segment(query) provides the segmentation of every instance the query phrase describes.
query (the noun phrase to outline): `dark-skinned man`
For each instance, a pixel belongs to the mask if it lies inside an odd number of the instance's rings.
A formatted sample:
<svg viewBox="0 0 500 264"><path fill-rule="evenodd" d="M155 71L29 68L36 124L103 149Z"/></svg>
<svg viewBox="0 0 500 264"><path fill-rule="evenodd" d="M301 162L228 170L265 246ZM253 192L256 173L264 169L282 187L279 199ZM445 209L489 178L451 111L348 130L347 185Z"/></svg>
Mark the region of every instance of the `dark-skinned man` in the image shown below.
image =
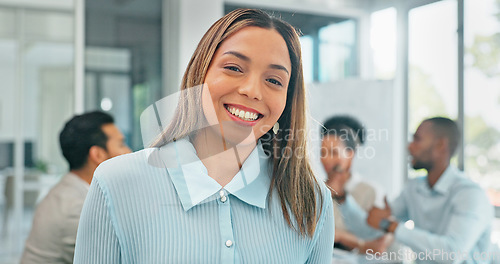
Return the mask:
<svg viewBox="0 0 500 264"><path fill-rule="evenodd" d="M490 239L493 216L493 209L484 191L480 186L464 176L462 172L449 163L457 148L460 137L458 128L455 122L442 116L424 120L418 128L409 147L409 151L412 158L411 166L415 169L423 169L427 170L427 176L410 180L399 197L389 205L387 201L384 209L374 207L368 212L367 222L370 226L388 233L394 233L395 239L410 248L415 254L417 263L490 263L493 257ZM413 225L404 225L407 220L413 221Z"/></svg>

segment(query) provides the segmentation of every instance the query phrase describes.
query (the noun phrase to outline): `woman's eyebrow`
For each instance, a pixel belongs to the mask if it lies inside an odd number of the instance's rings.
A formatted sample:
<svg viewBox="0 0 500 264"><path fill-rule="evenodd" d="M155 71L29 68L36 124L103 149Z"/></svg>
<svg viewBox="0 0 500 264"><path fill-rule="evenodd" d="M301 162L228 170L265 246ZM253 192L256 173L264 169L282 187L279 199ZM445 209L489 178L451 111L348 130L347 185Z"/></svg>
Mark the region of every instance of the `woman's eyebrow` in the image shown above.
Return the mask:
<svg viewBox="0 0 500 264"><path fill-rule="evenodd" d="M247 62L249 62L252 60L247 56L242 54L242 53L235 51L226 51L228 52L224 52L223 55L232 55L237 57L238 58ZM270 64L269 67L273 69L283 70L284 71L289 75L290 75L289 72L286 67L283 66L278 64Z"/></svg>
<svg viewBox="0 0 500 264"><path fill-rule="evenodd" d="M233 55L245 61L250 61L252 60L248 57L238 52L234 51L228 51L222 54L224 55L228 54Z"/></svg>
<svg viewBox="0 0 500 264"><path fill-rule="evenodd" d="M269 67L273 69L283 70L284 71L289 75L290 75L288 69L287 71L286 67L283 66L278 64L271 64Z"/></svg>

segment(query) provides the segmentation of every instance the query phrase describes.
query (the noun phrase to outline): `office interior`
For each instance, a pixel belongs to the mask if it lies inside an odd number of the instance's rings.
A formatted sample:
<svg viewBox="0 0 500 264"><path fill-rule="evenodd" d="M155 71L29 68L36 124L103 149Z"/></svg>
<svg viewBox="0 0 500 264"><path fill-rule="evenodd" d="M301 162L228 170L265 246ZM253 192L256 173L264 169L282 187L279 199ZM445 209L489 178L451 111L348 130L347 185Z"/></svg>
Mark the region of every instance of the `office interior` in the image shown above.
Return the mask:
<svg viewBox="0 0 500 264"><path fill-rule="evenodd" d="M357 159L355 169L366 178L381 184L389 199L397 197L407 179L423 174L409 168L407 145L419 123L429 116L445 116L457 120L463 135L458 153L452 161L486 190L500 218L500 68L500 1L491 0L259 0L0 0L0 206L1 212L0 263L17 263L30 228L35 206L68 169L59 149L58 134L65 122L74 114L94 110L102 110L112 114L132 150L144 149L140 120L141 115L148 106L178 90L184 69L200 38L210 25L227 12L240 7L260 8L284 19L300 30L305 79L307 86L313 136L321 121L334 114L348 114L358 117L368 129L368 142ZM500 224L496 223L491 239L495 244L500 244ZM312 151L318 147L312 135Z"/></svg>

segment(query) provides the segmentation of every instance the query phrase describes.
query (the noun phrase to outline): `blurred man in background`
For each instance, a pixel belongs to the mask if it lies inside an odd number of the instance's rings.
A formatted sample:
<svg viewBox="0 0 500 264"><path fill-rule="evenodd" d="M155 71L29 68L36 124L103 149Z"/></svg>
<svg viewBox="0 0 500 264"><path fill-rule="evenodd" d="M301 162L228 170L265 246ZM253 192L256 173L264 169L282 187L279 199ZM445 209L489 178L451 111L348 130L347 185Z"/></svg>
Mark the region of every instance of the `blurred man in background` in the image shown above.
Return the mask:
<svg viewBox="0 0 500 264"><path fill-rule="evenodd" d="M401 194L391 205L387 204L384 209L374 208L370 210L367 221L370 226L388 233L394 233L395 239L411 248L417 255L416 263L489 263L493 257L490 238L493 218L493 208L485 192L480 186L464 176L456 167L450 164L450 160L458 146L460 137L458 127L455 122L447 118L435 117L423 121L414 135L413 141L409 146L409 151L412 157L412 168L417 169L423 169L427 170L427 176L414 179L409 181ZM413 220L413 225L404 225L407 220Z"/></svg>
<svg viewBox="0 0 500 264"><path fill-rule="evenodd" d="M80 213L95 170L100 163L113 157L132 152L125 143L125 139L121 132L114 124L113 118L108 114L101 112L91 112L74 117L66 123L59 137L62 152L69 165L70 172L63 177L57 185L53 187L44 199L38 205L35 213L31 232L27 240L21 262L22 264L41 263L72 263Z"/></svg>

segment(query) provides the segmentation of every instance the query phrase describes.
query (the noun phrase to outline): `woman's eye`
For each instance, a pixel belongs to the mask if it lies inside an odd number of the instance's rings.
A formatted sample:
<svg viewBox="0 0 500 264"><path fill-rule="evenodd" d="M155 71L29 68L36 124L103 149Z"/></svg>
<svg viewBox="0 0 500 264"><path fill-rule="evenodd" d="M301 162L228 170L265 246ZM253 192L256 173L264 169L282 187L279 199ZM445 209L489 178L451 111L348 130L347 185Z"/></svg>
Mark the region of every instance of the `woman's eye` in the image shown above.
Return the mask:
<svg viewBox="0 0 500 264"><path fill-rule="evenodd" d="M225 66L224 68L229 70L238 72L242 72L238 67L234 66Z"/></svg>
<svg viewBox="0 0 500 264"><path fill-rule="evenodd" d="M269 78L271 79L267 79L267 81L275 85L282 86L282 83L275 79Z"/></svg>

